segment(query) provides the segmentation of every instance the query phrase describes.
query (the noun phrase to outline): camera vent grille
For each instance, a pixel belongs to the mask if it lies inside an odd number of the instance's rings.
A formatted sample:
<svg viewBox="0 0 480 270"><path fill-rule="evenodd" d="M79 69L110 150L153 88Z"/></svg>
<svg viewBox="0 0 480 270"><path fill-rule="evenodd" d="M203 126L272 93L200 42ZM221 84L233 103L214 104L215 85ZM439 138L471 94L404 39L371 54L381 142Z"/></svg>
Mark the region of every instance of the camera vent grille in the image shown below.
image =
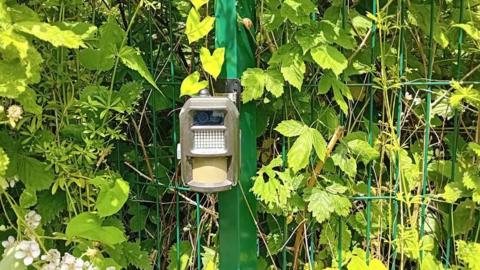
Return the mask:
<svg viewBox="0 0 480 270"><path fill-rule="evenodd" d="M225 147L225 143L224 130L195 130L194 133L194 148L197 149L224 149Z"/></svg>

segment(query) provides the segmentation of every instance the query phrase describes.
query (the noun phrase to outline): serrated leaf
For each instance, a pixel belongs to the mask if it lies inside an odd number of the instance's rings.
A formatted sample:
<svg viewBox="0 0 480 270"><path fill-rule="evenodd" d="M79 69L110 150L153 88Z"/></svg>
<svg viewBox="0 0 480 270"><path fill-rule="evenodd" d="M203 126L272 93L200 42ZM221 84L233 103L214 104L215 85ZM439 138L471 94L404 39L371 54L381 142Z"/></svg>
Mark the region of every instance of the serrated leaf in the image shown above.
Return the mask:
<svg viewBox="0 0 480 270"><path fill-rule="evenodd" d="M339 75L347 68L348 62L344 55L334 47L329 45L322 45L312 48L310 52L314 61L321 67L324 69L329 69L333 71L337 76Z"/></svg>
<svg viewBox="0 0 480 270"><path fill-rule="evenodd" d="M125 46L120 49L119 56L123 64L124 64L131 69L136 71L156 89L159 90L153 77L147 67L142 57L141 56L139 51L129 46Z"/></svg>
<svg viewBox="0 0 480 270"><path fill-rule="evenodd" d="M281 73L276 70L272 69L267 69L265 72L265 84L266 90L273 94L273 96L278 97L279 97L283 94L284 90L283 89L284 85L284 81Z"/></svg>
<svg viewBox="0 0 480 270"><path fill-rule="evenodd" d="M468 86L466 87L462 86L459 82L455 81L452 81L451 84L452 88L454 88L454 92L450 97L450 102L453 107L457 108L462 104L460 103L464 101L475 106L479 106L480 104L480 93L477 89L473 89L473 85Z"/></svg>
<svg viewBox="0 0 480 270"><path fill-rule="evenodd" d="M180 89L180 96L189 95L191 96L197 94L199 91L208 87L208 81L204 80L203 81L199 81L200 77L200 73L196 70L195 72L186 77L182 82Z"/></svg>
<svg viewBox="0 0 480 270"><path fill-rule="evenodd" d="M242 92L242 102L245 103L259 98L263 95L265 84L265 79L263 70L259 68L249 68L243 72L241 79L241 83L244 88Z"/></svg>
<svg viewBox="0 0 480 270"><path fill-rule="evenodd" d="M121 243L127 240L124 235L122 231L116 227L110 226L102 226L102 222L98 215L89 212L85 212L76 216L69 221L66 228L66 236L70 238L78 237L100 242L112 246Z"/></svg>
<svg viewBox="0 0 480 270"><path fill-rule="evenodd" d="M179 243L173 243L168 252L168 265L167 270L185 270L190 263L192 258L191 259L192 248L189 241L182 241ZM179 260L177 262L177 253L178 255ZM177 251L177 247L178 245L178 249Z"/></svg>
<svg viewBox="0 0 480 270"><path fill-rule="evenodd" d="M476 157L480 157L480 144L474 143L475 142L470 142L469 144L468 142L468 147L478 156Z"/></svg>
<svg viewBox="0 0 480 270"><path fill-rule="evenodd" d="M456 254L460 261L471 270L479 270L480 268L480 260L478 260L478 256L480 253L480 244L478 243L472 242L468 242L461 240L457 240L456 242L456 246L457 250Z"/></svg>
<svg viewBox="0 0 480 270"><path fill-rule="evenodd" d="M42 218L42 222L45 224L49 223L59 216L63 211L67 209L67 205L66 196L64 192L59 189L54 195L49 191L43 191L38 193L38 197L36 211L40 214Z"/></svg>
<svg viewBox="0 0 480 270"><path fill-rule="evenodd" d="M362 140L354 139L356 140L349 141L347 144L350 149L353 153L354 155L359 156L361 160L364 164L368 164L369 162L379 158L380 155L378 151L374 148L367 142L363 140Z"/></svg>
<svg viewBox="0 0 480 270"><path fill-rule="evenodd" d="M216 19L210 16L206 16L203 20L200 20L200 15L196 9L192 8L189 13L186 23L185 34L186 34L190 44L204 37L213 29L213 25L215 20Z"/></svg>
<svg viewBox="0 0 480 270"><path fill-rule="evenodd" d="M314 4L309 0L285 0L282 5L281 10L281 14L289 20L295 24L299 25L308 24L310 21L310 14L315 12L316 8Z"/></svg>
<svg viewBox="0 0 480 270"><path fill-rule="evenodd" d="M355 159L351 158L339 153L334 153L331 157L334 164L340 168L345 174L351 178L355 178L357 171L357 165Z"/></svg>
<svg viewBox="0 0 480 270"><path fill-rule="evenodd" d="M309 131L311 134L311 135L313 146L317 155L320 160L324 161L326 153L327 143L323 137L318 130L311 128L310 127Z"/></svg>
<svg viewBox="0 0 480 270"><path fill-rule="evenodd" d="M194 6L196 10L198 10L204 5L209 2L207 1L209 0L191 0L191 1Z"/></svg>
<svg viewBox="0 0 480 270"><path fill-rule="evenodd" d="M312 140L310 132L304 131L296 140L288 152L288 164L291 169L295 172L297 172L302 169L305 168L308 164L312 148Z"/></svg>
<svg viewBox="0 0 480 270"><path fill-rule="evenodd" d="M122 251L123 250L122 254L125 258L126 260L129 264L142 270L151 270L152 268L152 262L148 252L147 251L143 251L141 247L139 242L131 243L133 242L125 242L121 244Z"/></svg>
<svg viewBox="0 0 480 270"><path fill-rule="evenodd" d="M340 108L346 116L348 113L348 105L345 100L342 94L340 89L336 88L333 88L334 99L339 106Z"/></svg>
<svg viewBox="0 0 480 270"><path fill-rule="evenodd" d="M42 106L38 105L37 102L37 96L35 92L35 91L30 88L26 88L23 92L19 94L19 95L16 99L22 106L24 110L24 111L32 113L36 115L40 115L42 112Z"/></svg>
<svg viewBox="0 0 480 270"><path fill-rule="evenodd" d="M46 41L50 43L56 47L61 46L69 48L73 48L77 49L81 47L86 47L81 37L73 32L68 30L62 30L55 26L46 23L31 21L25 21L14 24L14 26L17 31L23 32L34 36L39 39Z"/></svg>
<svg viewBox="0 0 480 270"><path fill-rule="evenodd" d="M282 74L285 80L300 91L302 87L304 76L306 69L305 63L302 58L302 53L301 48L297 45L291 44L287 44L280 47L272 56L268 64L272 65L279 66Z"/></svg>
<svg viewBox="0 0 480 270"><path fill-rule="evenodd" d="M298 121L294 120L285 120L281 122L280 122L275 129L277 131L284 136L289 137L293 137L301 135L308 127L304 124Z"/></svg>
<svg viewBox="0 0 480 270"><path fill-rule="evenodd" d="M214 54L210 54L210 52L207 48L203 47L200 50L200 59L204 70L211 75L215 80L219 76L224 62L225 48L216 48L213 53Z"/></svg>
<svg viewBox="0 0 480 270"><path fill-rule="evenodd" d="M316 218L317 222L321 223L330 218L331 214L335 213L341 216L346 216L350 213L351 203L349 199L343 196L335 194L331 194L324 190L318 187L312 189L308 195L307 194L306 200L308 203L308 209L312 214Z"/></svg>

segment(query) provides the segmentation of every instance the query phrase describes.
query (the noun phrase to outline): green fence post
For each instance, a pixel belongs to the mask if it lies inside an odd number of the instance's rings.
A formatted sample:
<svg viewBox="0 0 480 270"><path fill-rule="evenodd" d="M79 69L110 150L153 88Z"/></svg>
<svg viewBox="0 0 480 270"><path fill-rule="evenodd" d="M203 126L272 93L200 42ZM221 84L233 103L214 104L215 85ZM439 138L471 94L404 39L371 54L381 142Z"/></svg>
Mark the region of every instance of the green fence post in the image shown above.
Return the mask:
<svg viewBox="0 0 480 270"><path fill-rule="evenodd" d="M219 213L220 217L219 250L220 270L253 269L257 268L257 237L254 219L256 212L255 198L250 191L252 182L251 177L256 174L256 108L254 103L240 104L241 154L241 171L238 185L229 191L219 193ZM254 28L247 30L245 26L238 23L239 18L248 18L255 22L255 0L216 0L215 4L216 32L216 48L225 48L225 61L221 76L222 79L238 79L246 68L254 66L255 62L253 51Z"/></svg>

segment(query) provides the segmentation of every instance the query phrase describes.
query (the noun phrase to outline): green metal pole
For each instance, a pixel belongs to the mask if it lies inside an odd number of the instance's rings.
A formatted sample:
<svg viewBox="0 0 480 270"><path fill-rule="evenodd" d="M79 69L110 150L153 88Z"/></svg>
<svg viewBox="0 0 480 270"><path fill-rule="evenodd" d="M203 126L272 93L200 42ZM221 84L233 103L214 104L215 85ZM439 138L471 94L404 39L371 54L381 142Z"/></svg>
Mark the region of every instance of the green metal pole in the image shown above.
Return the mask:
<svg viewBox="0 0 480 270"><path fill-rule="evenodd" d="M220 270L245 270L249 269L256 270L257 266L257 234L254 219L256 215L256 205L254 196L250 191L252 182L251 178L256 172L256 106L253 102L246 104L240 104L241 154L241 167L239 183L231 190L219 193L219 213L220 217L219 246ZM248 18L255 22L255 0L216 0L215 4L216 32L216 48L225 48L225 61L221 76L222 79L236 79L240 78L244 70L255 65L255 60L253 51L254 39L254 29L247 30L244 25L238 23L238 18Z"/></svg>

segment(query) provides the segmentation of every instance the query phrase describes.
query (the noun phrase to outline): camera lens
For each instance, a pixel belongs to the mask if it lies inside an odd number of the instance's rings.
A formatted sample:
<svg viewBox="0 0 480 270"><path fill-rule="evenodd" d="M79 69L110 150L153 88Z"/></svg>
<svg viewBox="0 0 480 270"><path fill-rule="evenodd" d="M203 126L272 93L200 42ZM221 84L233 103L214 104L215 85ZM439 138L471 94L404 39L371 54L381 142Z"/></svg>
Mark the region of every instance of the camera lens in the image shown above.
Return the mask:
<svg viewBox="0 0 480 270"><path fill-rule="evenodd" d="M209 120L209 113L205 111L200 111L195 114L194 122L199 125L203 125L208 124Z"/></svg>

